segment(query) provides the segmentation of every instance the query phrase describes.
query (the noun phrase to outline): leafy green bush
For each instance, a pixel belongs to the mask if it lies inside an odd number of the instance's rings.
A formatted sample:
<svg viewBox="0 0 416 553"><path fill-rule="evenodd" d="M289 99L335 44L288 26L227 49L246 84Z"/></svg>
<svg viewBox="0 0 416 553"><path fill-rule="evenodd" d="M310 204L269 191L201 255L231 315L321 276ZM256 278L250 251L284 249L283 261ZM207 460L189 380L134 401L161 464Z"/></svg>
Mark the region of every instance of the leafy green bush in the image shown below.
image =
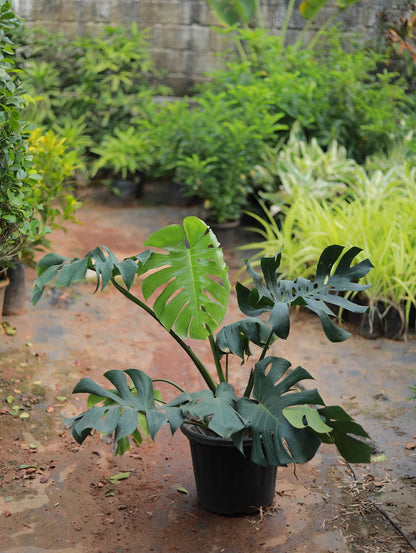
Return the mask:
<svg viewBox="0 0 416 553"><path fill-rule="evenodd" d="M326 150L322 149L314 137L309 143L294 127L286 144L282 147L267 147L263 155L262 163L256 166L252 178L262 198L272 204L277 211L283 204L292 202L299 188L303 188L308 194L322 200L341 195L356 181L361 168L355 161L347 157L346 149L333 141Z"/></svg>
<svg viewBox="0 0 416 553"><path fill-rule="evenodd" d="M359 43L348 40L344 34L335 28L327 32L316 49L282 45L280 37L272 36L259 29L238 31L238 38L244 42L246 55L243 59L235 56L229 61L225 60L225 68L211 73L209 82L203 86L201 93L218 93L231 90L239 83L258 87L260 93L268 89L268 97L272 99L269 109L274 113L285 113L283 120L291 128L296 120L308 138L315 137L321 146L327 146L334 140L346 148L349 156L361 162L369 155L378 151L387 152L394 142L412 128L414 117L414 99L406 95L406 84L396 73L388 72L385 68L386 57Z"/></svg>
<svg viewBox="0 0 416 553"><path fill-rule="evenodd" d="M75 150L68 147L66 139L59 136L51 130L45 133L39 128L31 132L28 140L29 148L33 160L33 164L39 178L33 183L31 191L37 206L34 216L38 224L37 233L32 235L24 244L20 256L27 265L35 266L34 256L37 250L43 250L50 247L48 236L54 229L61 228L64 221L70 220L75 221L75 211L82 205L75 199L71 178L74 172L79 166L80 161Z"/></svg>
<svg viewBox="0 0 416 553"><path fill-rule="evenodd" d="M106 136L115 134L135 125L137 121L147 120L151 111L149 105L155 95L169 93L169 89L158 85L160 75L154 68L149 51L147 31L138 31L137 26L134 22L129 29L121 27L107 27L102 36L93 36L70 37L60 33L54 34L38 30L27 31L21 38L22 44L19 53L24 83L33 100L26 108L26 116L28 120L47 129L51 129L67 138L67 145L77 150L78 154L89 154L91 149L99 147Z"/></svg>
<svg viewBox="0 0 416 553"><path fill-rule="evenodd" d="M12 39L14 33L21 25L21 21L11 10L11 1L0 0L0 261L1 269L7 267L11 260L21 249L25 241L37 234L38 230L38 222L34 215L38 207L36 198L33 193L33 188L36 184L37 176L33 168L32 159L28 150L27 139L29 134L21 118L22 108L25 103L24 92L15 63L15 46Z"/></svg>
<svg viewBox="0 0 416 553"><path fill-rule="evenodd" d="M270 97L259 92L258 87L238 85L231 90L217 94L207 94L197 99L197 105L187 113L182 135L177 145L176 179L182 183L186 195L200 197L205 203L210 219L221 223L227 221L239 219L242 211L247 204L247 197L250 190L249 177L266 144L274 142L276 133L287 127L279 123L282 114L272 114L269 110Z"/></svg>

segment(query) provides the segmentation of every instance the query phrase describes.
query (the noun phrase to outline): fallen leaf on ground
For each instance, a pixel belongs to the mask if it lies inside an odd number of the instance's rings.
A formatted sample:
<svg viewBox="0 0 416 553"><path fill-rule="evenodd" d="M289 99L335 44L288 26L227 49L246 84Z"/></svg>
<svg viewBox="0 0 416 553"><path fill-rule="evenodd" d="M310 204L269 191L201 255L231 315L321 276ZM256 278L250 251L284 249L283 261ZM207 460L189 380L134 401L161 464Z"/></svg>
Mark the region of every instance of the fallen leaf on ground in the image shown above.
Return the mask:
<svg viewBox="0 0 416 553"><path fill-rule="evenodd" d="M119 473L113 476L108 477L108 479L111 483L116 484L118 484L120 480L122 480L126 479L130 476L130 472L121 472L123 473Z"/></svg>
<svg viewBox="0 0 416 553"><path fill-rule="evenodd" d="M6 335L12 336L16 334L17 332L16 328L12 327L8 322L3 322L2 325L3 330Z"/></svg>
<svg viewBox="0 0 416 553"><path fill-rule="evenodd" d="M408 443L406 446L406 448L407 450L416 449L416 442L411 442L413 443Z"/></svg>

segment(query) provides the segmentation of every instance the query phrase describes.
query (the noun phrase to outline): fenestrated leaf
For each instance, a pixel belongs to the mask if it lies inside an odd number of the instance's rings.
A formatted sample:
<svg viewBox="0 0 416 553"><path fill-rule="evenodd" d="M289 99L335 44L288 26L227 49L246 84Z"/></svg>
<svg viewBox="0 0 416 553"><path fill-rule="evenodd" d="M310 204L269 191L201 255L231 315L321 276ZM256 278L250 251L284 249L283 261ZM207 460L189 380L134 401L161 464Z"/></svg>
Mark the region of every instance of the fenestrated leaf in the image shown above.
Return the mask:
<svg viewBox="0 0 416 553"><path fill-rule="evenodd" d="M243 285L238 283L236 287L239 306L244 314L251 317L256 317L266 312L270 312L269 323L277 336L284 339L288 336L290 328L289 313L289 306L301 305L307 308L319 316L324 331L329 340L333 342L344 341L350 334L336 325L331 318L334 314L327 304L331 304L342 308L348 311L361 313L367 310L366 306L358 305L338 294L342 292L356 292L367 289L370 285L361 285L355 281L367 274L373 266L368 259L351 266L352 261L361 250L355 247L350 248L345 253L343 246L333 245L326 248L320 256L314 281L303 278L298 278L294 281L281 279L278 270L280 263L280 251L274 258L262 258L261 263L263 277L254 271L247 261L247 269L254 282L254 288L250 289Z"/></svg>
<svg viewBox="0 0 416 553"><path fill-rule="evenodd" d="M319 434L323 442L335 444L339 452L346 461L352 463L364 463L370 461L371 453L371 448L370 444L358 438L369 438L367 432L356 422L339 406L328 406L321 408L316 408L304 405L284 409L283 413L290 423L297 428L307 428Z"/></svg>
<svg viewBox="0 0 416 553"><path fill-rule="evenodd" d="M283 377L290 366L290 362L282 358L268 357L256 364L254 374L254 385L253 394L255 402L245 398L237 399L237 409L250 428L253 440L252 461L262 465L284 465L297 462L307 462L314 456L321 442L320 437L306 429L299 429L290 424L283 412L288 406L309 404L316 405L323 405L323 401L316 390L296 392L292 390L293 386L301 380L312 377L303 368L299 367L285 377Z"/></svg>
<svg viewBox="0 0 416 553"><path fill-rule="evenodd" d="M69 264L63 264L62 266L55 284L58 287L65 287L69 286L72 282L76 282L84 279L87 271L88 266L87 259L83 259L75 260Z"/></svg>
<svg viewBox="0 0 416 553"><path fill-rule="evenodd" d="M262 347L266 344L270 336L270 328L263 320L253 317L248 318L232 323L221 328L216 337L216 342L219 350L225 353L231 353L237 355L244 361L246 355L250 355L249 342Z"/></svg>
<svg viewBox="0 0 416 553"><path fill-rule="evenodd" d="M225 314L228 302L230 287L227 268L224 262L222 251L215 236L206 224L196 217L186 217L183 222L183 228L179 225L170 225L152 234L144 245L160 248L168 253L154 253L145 264L145 270L153 272L143 280L142 286L143 294L147 301L156 291L157 295L153 305L153 310L167 330L174 329L179 336L204 340L208 335L207 326L212 333L217 329Z"/></svg>
<svg viewBox="0 0 416 553"><path fill-rule="evenodd" d="M335 444L339 452L347 462L354 463L363 463L370 462L371 454L371 445L367 442L359 438L369 439L368 433L356 422L339 406L327 406L318 410L321 417L323 417L325 421L333 430L329 433L330 439L329 441Z"/></svg>
<svg viewBox="0 0 416 553"><path fill-rule="evenodd" d="M292 425L297 428L302 428L309 427L316 432L322 434L328 433L332 431L332 427L328 426L320 415L318 409L305 405L289 407L283 410L283 414Z"/></svg>
<svg viewBox="0 0 416 553"><path fill-rule="evenodd" d="M215 396L211 393L198 401L194 401L185 407L187 418L201 420L209 419L208 428L223 438L228 438L246 427L241 417L235 409L236 395L233 387L228 383L222 382L217 388Z"/></svg>
<svg viewBox="0 0 416 553"><path fill-rule="evenodd" d="M170 408L166 412L156 404L152 380L144 373L136 369L129 369L125 371L113 370L107 371L104 375L116 389L109 390L99 385L89 378L82 379L75 387L74 393L84 393L93 394L90 408L79 415L70 420L72 433L77 442L82 443L92 430L112 436L116 452L122 454L128 449L128 437L132 436L137 443L141 443L142 439L138 424L144 419L145 423L140 424L145 435L149 434L153 439L161 427L168 422L169 415L172 415L171 429L175 430L179 427L178 417L179 409ZM130 386L126 377L130 376L131 382Z"/></svg>
<svg viewBox="0 0 416 553"><path fill-rule="evenodd" d="M43 257L38 263L37 268L37 272L38 276L39 276L52 266L59 266L70 259L54 252L50 252Z"/></svg>
<svg viewBox="0 0 416 553"><path fill-rule="evenodd" d="M128 258L124 260L117 264L117 268L119 269L121 276L127 288L130 289L134 281L138 268L136 263L132 258Z"/></svg>
<svg viewBox="0 0 416 553"><path fill-rule="evenodd" d="M95 272L96 280L96 292L99 288L101 284L101 291L107 286L111 279L120 275L127 289L130 289L136 275L142 273L144 264L153 253L148 250L134 257L127 258L120 262L107 246L101 246L95 248L87 253L85 257L81 259L76 258L72 259L55 254L47 254L39 261L38 268L38 277L34 284L35 286L32 299L34 305L38 302L44 291L45 286L54 280L57 275L55 286L69 287L73 283L85 278L87 269Z"/></svg>

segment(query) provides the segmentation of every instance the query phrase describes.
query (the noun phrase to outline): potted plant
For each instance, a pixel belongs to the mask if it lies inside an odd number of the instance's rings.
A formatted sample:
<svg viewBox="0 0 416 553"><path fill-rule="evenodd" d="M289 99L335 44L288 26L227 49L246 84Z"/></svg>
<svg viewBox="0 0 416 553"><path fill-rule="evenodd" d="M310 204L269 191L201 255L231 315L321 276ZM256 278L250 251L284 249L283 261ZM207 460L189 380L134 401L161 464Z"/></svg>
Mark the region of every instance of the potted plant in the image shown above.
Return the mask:
<svg viewBox="0 0 416 553"><path fill-rule="evenodd" d="M186 217L181 225L170 225L153 233L144 244L157 250L146 250L136 256L119 261L107 247L97 247L81 259L71 259L51 252L39 261L32 302L36 304L44 292L45 286L56 278L55 286L69 286L85 277L87 270L95 271L98 287L104 288L110 283L124 296L157 321L190 358L206 385L200 392L188 392L180 385L164 379L152 379L139 369L110 370L104 374L112 386L108 389L85 377L75 386L74 393L89 393L88 409L69 421L74 439L80 444L93 432L112 436L115 452L121 455L129 449L129 436L139 445L145 435L154 439L162 425L169 424L172 433L181 428L190 441L199 499L203 506L218 513L233 514L248 512L270 503L273 499L276 467L306 462L313 458L322 442L334 444L347 462L368 462L371 450L365 430L340 407L326 405L316 389L300 389L300 381L313 378L302 366L291 370L290 362L273 354L270 348L277 338L286 339L290 329L290 307L301 305L318 315L326 335L331 342L343 341L350 335L332 320L333 314L328 304L357 313L367 309L352 303L336 292L358 291L367 287L356 282L373 267L368 260L352 264L360 249L333 245L325 249L320 258L314 282L306 279L280 280L278 271L282 252L261 261L262 274L256 273L247 262L247 270L255 285L251 289L240 283L236 285L238 303L244 317L240 320L226 325L214 335L226 313L230 290L228 273L218 241L209 226L197 217ZM233 355L240 357L247 369L247 386L240 392L233 387L229 359ZM187 342L186 338L208 340L212 353L212 367L206 366ZM153 384L166 382L180 392L174 400L165 403ZM132 294L131 287L137 276L142 289L139 294ZM258 352L256 363L250 359L250 345Z"/></svg>
<svg viewBox="0 0 416 553"><path fill-rule="evenodd" d="M266 144L275 142L277 133L288 128L280 123L281 113L270 113L270 98L259 93L258 89L242 84L217 93L210 91L208 84L194 100L192 107L185 111L179 123L176 138L174 142L176 162L174 179L181 183L183 194L189 197L198 197L203 203L205 209L203 218L212 225L215 232L238 225L242 212L247 208L251 191L250 174L258 162Z"/></svg>
<svg viewBox="0 0 416 553"><path fill-rule="evenodd" d="M108 133L99 145L91 149L92 153L98 156L92 165L91 176L94 177L101 170L107 170L110 176L109 182L111 191L121 200L133 199L141 196L144 173L151 167L153 161L155 146L145 122L142 128L131 126L124 128L116 128L113 135Z"/></svg>

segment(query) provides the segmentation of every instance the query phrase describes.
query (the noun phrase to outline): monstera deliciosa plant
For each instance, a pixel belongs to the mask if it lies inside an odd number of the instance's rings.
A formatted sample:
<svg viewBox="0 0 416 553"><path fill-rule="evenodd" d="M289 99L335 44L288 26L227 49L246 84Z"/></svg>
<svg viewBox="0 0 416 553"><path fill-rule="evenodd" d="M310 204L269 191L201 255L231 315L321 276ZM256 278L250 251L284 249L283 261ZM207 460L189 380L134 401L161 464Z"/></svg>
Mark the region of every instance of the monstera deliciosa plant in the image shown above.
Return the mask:
<svg viewBox="0 0 416 553"><path fill-rule="evenodd" d="M172 434L184 424L196 425L203 432L231 440L236 448L243 452L243 443L248 435L252 440L251 460L261 466L308 462L313 457L322 442L334 444L347 462L368 462L371 452L366 431L339 406L327 406L316 389L300 389L299 382L313 377L301 366L292 369L290 362L271 353L271 348L276 339L286 339L289 335L291 306L302 306L319 316L325 334L331 342L343 341L350 335L335 323L330 305L354 312L363 312L365 307L356 305L339 293L355 293L368 287L357 283L373 267L368 259L352 264L360 249L332 245L325 249L319 260L314 281L301 278L292 281L279 279L280 251L274 257L261 259L262 274L257 272L246 261L248 273L254 282L251 288L237 282L236 289L239 307L244 317L240 320L224 326L216 333L226 312L231 287L221 248L214 234L203 221L195 217L186 217L182 225L170 225L153 233L144 244L151 249L120 261L106 246L97 247L81 259L70 259L54 253L47 254L39 263L33 298L34 305L39 301L48 283L55 280L55 286L68 286L85 278L88 269L96 273L96 290L111 284L124 296L157 321L188 355L205 383L205 390L189 393L179 385L163 379L152 379L139 369L110 370L103 375L110 381L108 389L85 377L76 386L73 392L89 394L88 409L71 419L72 436L81 444L91 433L111 434L116 452L121 455L128 450L130 437L139 445L145 436L154 438L162 425L169 424ZM239 357L247 368L247 385L239 398L233 386L228 362L231 355ZM187 338L209 341L212 353L212 366L206 366L186 342ZM161 381L170 383L180 392L174 400L165 403L155 385ZM139 279L141 292L133 295L131 288L135 279ZM257 361L252 360L250 346L258 352Z"/></svg>

